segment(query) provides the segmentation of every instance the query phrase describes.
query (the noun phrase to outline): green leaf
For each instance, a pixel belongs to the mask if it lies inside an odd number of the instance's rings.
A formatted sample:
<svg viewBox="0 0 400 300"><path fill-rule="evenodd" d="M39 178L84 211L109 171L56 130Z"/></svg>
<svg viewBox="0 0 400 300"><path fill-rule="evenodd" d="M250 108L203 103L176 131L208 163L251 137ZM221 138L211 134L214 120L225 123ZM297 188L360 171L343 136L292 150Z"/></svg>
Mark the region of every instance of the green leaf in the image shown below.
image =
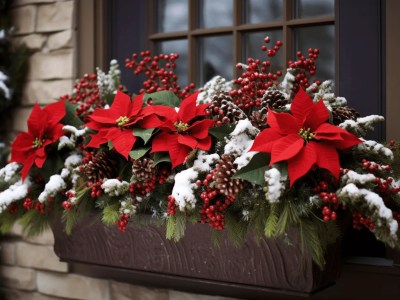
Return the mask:
<svg viewBox="0 0 400 300"><path fill-rule="evenodd" d="M107 144L108 146L108 150L112 150L114 147L111 140L109 140Z"/></svg>
<svg viewBox="0 0 400 300"><path fill-rule="evenodd" d="M171 91L160 91L153 93L144 95L144 100L145 104L149 99L152 99L154 105L161 105L173 107L179 107L180 105L180 99Z"/></svg>
<svg viewBox="0 0 400 300"><path fill-rule="evenodd" d="M116 202L112 204L105 207L104 208L102 212L102 222L106 225L115 225L116 221L120 220L119 219L119 211L120 203L118 202Z"/></svg>
<svg viewBox="0 0 400 300"><path fill-rule="evenodd" d="M156 152L153 154L154 166L162 162L171 162L168 152Z"/></svg>
<svg viewBox="0 0 400 300"><path fill-rule="evenodd" d="M235 127L233 124L229 123L225 123L220 126L217 127L213 127L209 129L209 134L213 136L219 140L224 140L225 137L229 136L229 134L233 131Z"/></svg>
<svg viewBox="0 0 400 300"><path fill-rule="evenodd" d="M139 137L144 141L144 145L145 144L148 142L152 135L154 130L153 128L148 129L140 128L134 128L133 131L134 136Z"/></svg>
<svg viewBox="0 0 400 300"><path fill-rule="evenodd" d="M129 156L133 159L138 159L142 157L149 151L151 147L149 146L147 147L142 147L132 150L129 154Z"/></svg>
<svg viewBox="0 0 400 300"><path fill-rule="evenodd" d="M75 113L76 111L77 105L71 103L67 101L65 102L66 114L61 121L62 124L66 124L74 126L74 127L79 128L82 124L83 126L83 121L78 117L77 117Z"/></svg>
<svg viewBox="0 0 400 300"><path fill-rule="evenodd" d="M276 204L272 204L271 207L270 213L267 218L264 231L266 237L269 238L274 237L276 232L277 225L279 218L278 207Z"/></svg>
<svg viewBox="0 0 400 300"><path fill-rule="evenodd" d="M179 241L184 235L184 234L186 227L186 218L184 214L177 212L174 216L170 215L167 220L166 233L166 238L171 240L172 239L175 241Z"/></svg>
<svg viewBox="0 0 400 300"><path fill-rule="evenodd" d="M269 155L265 153L260 152L260 153L255 154L249 163L234 174L233 178L239 178L247 181L254 184L263 185L265 181L264 176L265 171L268 169Z"/></svg>

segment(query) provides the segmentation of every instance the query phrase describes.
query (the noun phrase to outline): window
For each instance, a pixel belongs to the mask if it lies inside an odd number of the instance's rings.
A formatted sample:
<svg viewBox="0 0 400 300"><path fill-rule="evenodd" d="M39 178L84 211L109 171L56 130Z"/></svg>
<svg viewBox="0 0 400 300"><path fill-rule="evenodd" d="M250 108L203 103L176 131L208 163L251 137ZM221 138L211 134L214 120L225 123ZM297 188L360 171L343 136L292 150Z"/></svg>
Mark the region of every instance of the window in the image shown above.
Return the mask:
<svg viewBox="0 0 400 300"><path fill-rule="evenodd" d="M300 50L306 55L308 47L320 49L318 78L322 79L335 78L335 0L322 1L304 0L221 0L217 1L209 0L151 0L150 8L157 17L150 21L151 32L148 38L151 42L153 53L180 53L180 59L177 70L182 85L193 82L199 87L213 76L218 74L228 79L232 79L236 75L234 67L237 62L245 62L247 57L262 58L267 55L260 50L265 36L270 36L273 43L280 39L285 45L272 60L272 69L285 69L289 60L296 59L296 50Z"/></svg>

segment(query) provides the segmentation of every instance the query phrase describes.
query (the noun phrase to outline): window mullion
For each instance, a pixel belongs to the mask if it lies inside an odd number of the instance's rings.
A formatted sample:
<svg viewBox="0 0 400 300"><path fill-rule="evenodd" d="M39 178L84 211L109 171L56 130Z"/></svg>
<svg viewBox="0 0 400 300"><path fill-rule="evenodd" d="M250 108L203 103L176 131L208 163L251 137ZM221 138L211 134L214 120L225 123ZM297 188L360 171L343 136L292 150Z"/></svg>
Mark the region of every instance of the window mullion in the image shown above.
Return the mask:
<svg viewBox="0 0 400 300"><path fill-rule="evenodd" d="M232 63L233 68L232 73L234 78L238 77L238 71L236 68L236 63L241 62L242 60L242 52L243 48L242 39L242 34L238 29L238 27L242 24L243 10L244 9L242 0L234 0L234 7L233 34L233 47L234 45L233 54L233 65Z"/></svg>
<svg viewBox="0 0 400 300"><path fill-rule="evenodd" d="M283 7L283 41L286 47L282 47L283 55L283 64L284 68L288 65L288 61L291 59L292 45L292 35L291 28L288 24L288 22L292 19L292 15L293 7L292 8L293 1L291 0L284 0Z"/></svg>
<svg viewBox="0 0 400 300"><path fill-rule="evenodd" d="M193 32L197 27L198 23L199 5L198 0L189 0L188 11L189 20L188 29L188 33L187 37L188 41L188 67L189 65L188 72L188 83L196 82L197 66L198 55L197 52L197 42L196 38L193 34Z"/></svg>

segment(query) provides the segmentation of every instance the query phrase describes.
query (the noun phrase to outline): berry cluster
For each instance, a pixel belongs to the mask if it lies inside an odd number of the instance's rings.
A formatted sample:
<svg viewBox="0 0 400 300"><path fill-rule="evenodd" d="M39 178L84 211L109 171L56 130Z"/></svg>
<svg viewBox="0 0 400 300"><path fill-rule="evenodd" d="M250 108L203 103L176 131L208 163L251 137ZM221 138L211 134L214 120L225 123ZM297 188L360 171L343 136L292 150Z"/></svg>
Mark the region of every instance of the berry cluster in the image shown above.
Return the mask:
<svg viewBox="0 0 400 300"><path fill-rule="evenodd" d="M101 180L98 181L94 183L92 182L88 182L88 187L91 188L91 192L90 195L92 199L97 198L101 196L103 192L103 189L102 191L101 186L103 182L102 178Z"/></svg>
<svg viewBox="0 0 400 300"><path fill-rule="evenodd" d="M167 210L167 214L171 215L175 215L177 206L175 202L175 198L171 195L168 196Z"/></svg>
<svg viewBox="0 0 400 300"><path fill-rule="evenodd" d="M144 51L139 54L136 53L132 54L132 58L127 58L125 61L125 67L132 69L135 75L143 74L148 78L143 83L143 87L138 93L153 93L158 91L167 90L171 91L177 95L181 99L185 99L194 90L195 86L192 82L182 90L178 82L178 77L174 71L176 67L175 61L179 58L179 55L171 53L170 55L161 54L152 57L149 51Z"/></svg>
<svg viewBox="0 0 400 300"><path fill-rule="evenodd" d="M377 171L389 171L392 169L391 166L387 165L381 165L372 161L369 161L365 159L363 159L362 162L362 168L372 173L374 173Z"/></svg>
<svg viewBox="0 0 400 300"><path fill-rule="evenodd" d="M323 205L322 210L323 220L327 222L328 221L337 219L337 211L339 208L339 202L336 193L330 192L328 192L328 184L324 181L323 180L318 183L317 187L314 188L314 192L319 195L322 200Z"/></svg>
<svg viewBox="0 0 400 300"><path fill-rule="evenodd" d="M237 105L232 102L232 98L228 95L224 94L219 95L214 97L212 101L206 110L206 114L216 120L216 126L220 126L224 123L228 123L236 124L239 120L247 118L244 113Z"/></svg>
<svg viewBox="0 0 400 300"><path fill-rule="evenodd" d="M104 108L105 102L100 98L97 83L97 74L85 74L78 82L74 84L74 93L71 95L65 95L60 97L60 100L65 100L78 105L76 111L76 115L80 117L84 120L97 108Z"/></svg>
<svg viewBox="0 0 400 300"><path fill-rule="evenodd" d="M201 223L204 224L208 222L210 226L219 231L224 228L225 222L224 214L226 210L234 201L234 197L230 196L224 196L219 194L218 190L211 188L206 188L206 190L201 193L200 197L203 201L202 207L200 211L201 217Z"/></svg>
<svg viewBox="0 0 400 300"><path fill-rule="evenodd" d="M64 194L67 196L67 200L66 200L62 202L62 206L65 210L70 211L72 210L74 204L76 203L76 199L77 199L74 191L70 190L71 191L68 191Z"/></svg>
<svg viewBox="0 0 400 300"><path fill-rule="evenodd" d="M159 184L161 185L165 183L170 174L170 173L167 168L163 167L164 168L156 169L152 169L157 171L154 173L149 177L143 176L141 181L136 181L130 184L129 187L129 191L134 199L140 201L151 192L155 189L156 185Z"/></svg>
<svg viewBox="0 0 400 300"><path fill-rule="evenodd" d="M373 231L375 227L375 223L373 222L371 218L366 217L360 212L355 212L352 214L353 220L353 228L360 230L365 226L367 228L371 231Z"/></svg>
<svg viewBox="0 0 400 300"><path fill-rule="evenodd" d="M121 213L119 216L119 220L115 222L118 228L121 232L125 232L126 231L126 227L128 223L130 218L130 214Z"/></svg>
<svg viewBox="0 0 400 300"><path fill-rule="evenodd" d="M46 210L46 208L45 204L40 202L37 200L32 200L32 199L28 197L24 199L23 207L27 210L31 210L33 209L41 213L41 214L45 214ZM53 200L53 199L51 196L48 201L50 204Z"/></svg>

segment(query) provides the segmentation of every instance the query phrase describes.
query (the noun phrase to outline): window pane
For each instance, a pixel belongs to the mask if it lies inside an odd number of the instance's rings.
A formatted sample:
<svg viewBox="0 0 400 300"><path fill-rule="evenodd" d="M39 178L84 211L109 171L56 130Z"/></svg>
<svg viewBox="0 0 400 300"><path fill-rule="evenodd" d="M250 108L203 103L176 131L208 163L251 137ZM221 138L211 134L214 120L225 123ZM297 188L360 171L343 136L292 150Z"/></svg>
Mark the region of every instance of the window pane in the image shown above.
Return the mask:
<svg viewBox="0 0 400 300"><path fill-rule="evenodd" d="M176 0L158 0L158 16L159 20L158 29L159 32L165 32L182 31L188 29L188 1Z"/></svg>
<svg viewBox="0 0 400 300"><path fill-rule="evenodd" d="M271 61L271 70L275 72L275 71L280 70L284 72L286 68L283 65L283 55L282 50L278 51L276 55L271 58L267 56L266 52L261 50L261 46L265 45L269 48L273 48L277 40L282 40L282 30L266 31L253 33L249 33L245 34L245 41L242 62L247 64L247 58L252 57L250 58L259 59L262 61L269 60ZM264 43L264 38L267 36L271 38L271 42L267 44Z"/></svg>
<svg viewBox="0 0 400 300"><path fill-rule="evenodd" d="M326 26L321 26L298 28L294 30L295 49L292 59L296 59L295 55L295 51L298 50L302 51L303 55L307 57L307 53L308 48L317 48L321 51L316 62L317 69L316 72L316 78L323 80L331 79L334 80L335 72L335 36L334 25L324 25Z"/></svg>
<svg viewBox="0 0 400 300"><path fill-rule="evenodd" d="M188 84L188 49L187 51L188 45L187 40L176 40L172 41L165 41L157 43L157 50L158 54L163 54L178 53L180 58L176 60L176 66L175 73L178 77L178 83L183 87ZM170 70L172 69L167 69Z"/></svg>
<svg viewBox="0 0 400 300"><path fill-rule="evenodd" d="M282 18L283 0L267 0L269 1L261 0L246 0L244 4L245 10L245 23L260 23L281 20Z"/></svg>
<svg viewBox="0 0 400 300"><path fill-rule="evenodd" d="M335 0L325 0L321 1L309 0L296 0L295 5L295 14L296 18L306 18L324 16L333 16L334 14L334 4Z"/></svg>
<svg viewBox="0 0 400 300"><path fill-rule="evenodd" d="M205 28L211 27L215 27L232 26L233 24L233 0L200 0L200 27Z"/></svg>
<svg viewBox="0 0 400 300"><path fill-rule="evenodd" d="M225 35L223 36L217 36L200 38L199 40L198 55L199 59L198 64L197 83L199 87L216 75L220 75L228 80L232 79L233 62L232 41L232 36Z"/></svg>

